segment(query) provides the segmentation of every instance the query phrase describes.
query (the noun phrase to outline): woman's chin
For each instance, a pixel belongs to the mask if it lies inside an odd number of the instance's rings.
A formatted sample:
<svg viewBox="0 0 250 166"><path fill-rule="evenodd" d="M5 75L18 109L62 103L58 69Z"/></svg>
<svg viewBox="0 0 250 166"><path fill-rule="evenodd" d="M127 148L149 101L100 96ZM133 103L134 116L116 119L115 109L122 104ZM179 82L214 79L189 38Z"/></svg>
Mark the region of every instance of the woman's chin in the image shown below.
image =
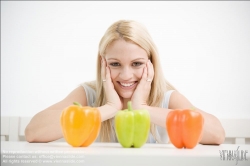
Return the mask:
<svg viewBox="0 0 250 166"><path fill-rule="evenodd" d="M134 92L128 92L124 93L119 93L119 96L125 99L130 99L132 97L133 93Z"/></svg>

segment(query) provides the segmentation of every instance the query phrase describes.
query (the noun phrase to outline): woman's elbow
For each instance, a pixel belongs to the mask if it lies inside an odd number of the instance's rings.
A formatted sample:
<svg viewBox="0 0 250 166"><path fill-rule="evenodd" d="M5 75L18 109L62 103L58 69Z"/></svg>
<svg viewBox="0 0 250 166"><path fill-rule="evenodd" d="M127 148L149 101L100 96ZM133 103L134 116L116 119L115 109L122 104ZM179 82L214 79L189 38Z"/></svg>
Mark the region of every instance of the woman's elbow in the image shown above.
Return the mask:
<svg viewBox="0 0 250 166"><path fill-rule="evenodd" d="M37 135L36 137L36 133L35 129L31 128L33 127L28 125L25 129L25 137L26 141L30 143L41 142L41 140L40 142Z"/></svg>
<svg viewBox="0 0 250 166"><path fill-rule="evenodd" d="M28 125L25 129L25 137L26 141L30 143L34 142L35 138L34 140L34 135L32 131Z"/></svg>
<svg viewBox="0 0 250 166"><path fill-rule="evenodd" d="M219 138L218 139L218 144L220 144L224 143L225 139L225 133L224 129L223 129L221 134Z"/></svg>
<svg viewBox="0 0 250 166"><path fill-rule="evenodd" d="M223 128L221 128L218 132L218 130L215 132L208 132L210 133L205 135L205 137L203 134L203 137L200 142L201 144L210 145L219 145L224 143L225 139L225 132Z"/></svg>
<svg viewBox="0 0 250 166"><path fill-rule="evenodd" d="M222 128L220 132L215 135L214 136L214 140L215 144L219 145L224 143L225 139L225 130Z"/></svg>
<svg viewBox="0 0 250 166"><path fill-rule="evenodd" d="M31 126L28 125L25 129L25 138L27 142L32 143L46 143L57 140L61 138L62 138L62 134L60 130L59 131L55 131L53 132L41 129L40 130Z"/></svg>

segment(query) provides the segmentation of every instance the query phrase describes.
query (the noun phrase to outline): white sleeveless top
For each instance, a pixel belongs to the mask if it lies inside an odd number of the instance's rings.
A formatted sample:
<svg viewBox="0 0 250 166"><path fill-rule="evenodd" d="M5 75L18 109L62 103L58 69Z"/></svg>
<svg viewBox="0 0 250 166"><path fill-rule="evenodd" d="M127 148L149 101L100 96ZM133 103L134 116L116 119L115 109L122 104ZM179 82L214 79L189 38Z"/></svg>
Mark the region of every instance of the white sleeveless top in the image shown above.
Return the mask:
<svg viewBox="0 0 250 166"><path fill-rule="evenodd" d="M94 103L96 99L96 94L95 90L90 87L87 85L83 83L84 84L81 84L85 91L87 99L87 103L89 107L90 106L94 107ZM157 126L156 124L156 134L159 136L157 136L160 140L161 141L156 143L170 143L169 142L169 141L166 129L160 126ZM167 108L168 110L169 100L171 95L174 90L170 90L166 92L165 91L163 102L162 100L161 108ZM155 143L157 142L156 141L151 133L150 131L150 133L147 142L148 143ZM118 138L114 138L110 141L114 142L118 142L117 139ZM100 141L100 137L98 135L98 139L97 137L96 142L98 142ZM114 130L114 121L112 122L113 126L112 126Z"/></svg>

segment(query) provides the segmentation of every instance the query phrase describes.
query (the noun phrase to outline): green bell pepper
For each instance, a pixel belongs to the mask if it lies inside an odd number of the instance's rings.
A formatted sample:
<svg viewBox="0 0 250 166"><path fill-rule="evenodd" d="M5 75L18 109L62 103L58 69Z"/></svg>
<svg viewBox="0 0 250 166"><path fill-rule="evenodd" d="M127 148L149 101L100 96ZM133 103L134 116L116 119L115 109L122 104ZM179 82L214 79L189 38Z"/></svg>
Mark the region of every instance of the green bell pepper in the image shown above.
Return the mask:
<svg viewBox="0 0 250 166"><path fill-rule="evenodd" d="M134 147L139 148L145 144L148 138L148 136L150 128L150 116L148 111L143 109L139 110L132 110L131 101L130 101L126 104L128 104L128 109L118 111L115 117L115 129L117 138L120 144L125 148Z"/></svg>

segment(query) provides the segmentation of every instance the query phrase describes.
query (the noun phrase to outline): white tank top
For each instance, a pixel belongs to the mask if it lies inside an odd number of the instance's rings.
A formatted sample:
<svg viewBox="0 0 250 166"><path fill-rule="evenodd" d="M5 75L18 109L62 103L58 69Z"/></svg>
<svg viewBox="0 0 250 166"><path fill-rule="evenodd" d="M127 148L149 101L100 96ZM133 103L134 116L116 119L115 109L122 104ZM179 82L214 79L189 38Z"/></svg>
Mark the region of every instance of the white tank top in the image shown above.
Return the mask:
<svg viewBox="0 0 250 166"><path fill-rule="evenodd" d="M95 90L90 87L87 85L83 83L84 84L81 84L85 91L87 99L87 102L88 106L94 107L94 103L96 99L96 94ZM157 143L169 143L169 141L166 129L160 126L157 126L156 124L156 134L158 135L157 137L161 140ZM162 102L161 107L163 108L167 108L168 110L169 100L171 95L174 90L170 90L166 92L165 92L163 101ZM156 141L151 133L150 131L150 133L147 142L148 143L155 143L157 142ZM111 142L118 142L117 139L118 138L112 138ZM100 140L99 135L98 138L97 137L96 142L99 142ZM114 130L114 121L112 121L113 126L112 126Z"/></svg>

